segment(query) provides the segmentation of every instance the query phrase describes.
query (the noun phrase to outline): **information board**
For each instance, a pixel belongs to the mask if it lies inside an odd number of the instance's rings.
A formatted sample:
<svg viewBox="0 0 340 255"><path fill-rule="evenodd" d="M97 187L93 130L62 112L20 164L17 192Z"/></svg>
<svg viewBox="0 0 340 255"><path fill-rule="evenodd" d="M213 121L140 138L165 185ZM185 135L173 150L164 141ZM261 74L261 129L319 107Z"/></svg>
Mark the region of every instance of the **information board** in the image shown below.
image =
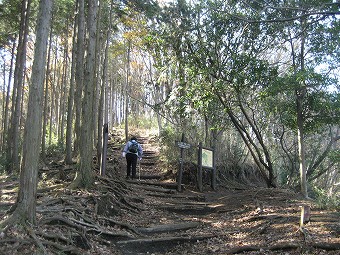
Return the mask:
<svg viewBox="0 0 340 255"><path fill-rule="evenodd" d="M213 151L211 150L202 148L202 166L205 167L212 168L214 167L213 162Z"/></svg>

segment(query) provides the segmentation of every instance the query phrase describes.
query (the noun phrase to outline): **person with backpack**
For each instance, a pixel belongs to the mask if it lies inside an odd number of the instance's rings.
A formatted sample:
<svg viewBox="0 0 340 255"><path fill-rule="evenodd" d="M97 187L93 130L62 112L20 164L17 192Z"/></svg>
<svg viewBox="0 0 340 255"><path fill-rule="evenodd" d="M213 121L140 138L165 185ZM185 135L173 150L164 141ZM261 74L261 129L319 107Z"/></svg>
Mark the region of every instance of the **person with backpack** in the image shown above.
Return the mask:
<svg viewBox="0 0 340 255"><path fill-rule="evenodd" d="M127 174L126 178L130 178L130 173L131 175L132 173L131 178L134 179L136 178L136 174L137 160L142 160L143 150L141 146L137 141L136 137L132 136L130 140L128 141L124 147L123 151L122 156L126 158L127 166Z"/></svg>

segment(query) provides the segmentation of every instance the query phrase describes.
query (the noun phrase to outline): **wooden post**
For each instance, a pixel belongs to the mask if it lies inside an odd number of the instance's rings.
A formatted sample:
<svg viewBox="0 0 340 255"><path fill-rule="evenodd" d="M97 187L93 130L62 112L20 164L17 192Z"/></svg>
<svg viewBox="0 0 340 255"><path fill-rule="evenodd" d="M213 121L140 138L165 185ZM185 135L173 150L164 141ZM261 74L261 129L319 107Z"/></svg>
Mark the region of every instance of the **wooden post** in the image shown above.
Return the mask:
<svg viewBox="0 0 340 255"><path fill-rule="evenodd" d="M201 193L203 190L202 173L202 142L199 143L198 158L198 163L197 180L198 188Z"/></svg>
<svg viewBox="0 0 340 255"><path fill-rule="evenodd" d="M216 190L216 173L217 175L216 170L216 164L215 149L213 151L213 167L212 172L211 185L213 190Z"/></svg>
<svg viewBox="0 0 340 255"><path fill-rule="evenodd" d="M177 181L177 189L180 193L181 191L182 178L183 172L183 166L184 158L183 160L184 154L184 148L180 148L180 167L178 172ZM181 143L182 142L184 142L184 133L182 133Z"/></svg>
<svg viewBox="0 0 340 255"><path fill-rule="evenodd" d="M105 175L106 165L107 153L108 135L108 125L106 122L103 127L103 145L101 163L100 175L103 176Z"/></svg>
<svg viewBox="0 0 340 255"><path fill-rule="evenodd" d="M301 206L300 207L301 211L300 222L300 227L303 227L304 223L309 222L310 220L310 206L308 205L303 205Z"/></svg>

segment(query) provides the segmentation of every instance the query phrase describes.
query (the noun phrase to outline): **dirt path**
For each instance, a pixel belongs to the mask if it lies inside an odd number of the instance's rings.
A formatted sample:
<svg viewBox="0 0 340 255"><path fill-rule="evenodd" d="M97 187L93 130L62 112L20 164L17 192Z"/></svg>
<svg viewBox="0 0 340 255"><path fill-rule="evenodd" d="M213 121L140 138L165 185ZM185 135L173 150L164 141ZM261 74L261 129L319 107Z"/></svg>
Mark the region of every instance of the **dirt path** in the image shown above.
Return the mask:
<svg viewBox="0 0 340 255"><path fill-rule="evenodd" d="M288 190L266 189L230 190L219 187L216 192L206 187L203 193L197 192L194 188L185 186L183 192L177 192L175 180L164 177L164 172L159 157L157 141L148 136L140 136L139 140L142 144L145 153L141 165L140 180L125 180L125 162L121 155L123 143L114 137L110 139L107 177L97 177L95 189L91 190L82 190L72 191L67 189L67 185L73 178L75 172L73 167L54 163L40 171L41 180L38 195L37 210L39 225L34 228L35 238L15 227L0 235L0 254L87 254L134 255L151 254L155 255L210 254L286 254L340 254L340 231L339 212L317 210L313 203L301 200L298 195ZM4 177L0 180L1 188L0 218L5 217L5 212L15 200L17 183L14 179ZM307 204L311 206L311 220L300 230L299 226L300 210L299 205ZM64 182L60 182L60 173L63 173ZM45 253L38 249L45 246Z"/></svg>
<svg viewBox="0 0 340 255"><path fill-rule="evenodd" d="M151 148L158 148L145 137L141 139L146 154L140 181L130 181L129 185L138 191L135 195L142 201L140 205L142 210L126 219L127 215L118 220L126 220L141 231L143 235L127 240L120 241L116 244L124 254L233 254L245 252L244 254L301 254L305 252L312 254L340 254L339 250L331 250L335 248L340 249L340 230L339 213L316 210L311 203L301 200L298 195L288 190L266 189L230 190L220 188L215 192L206 187L204 193L200 193L195 190L187 189L180 193L177 192L175 180L163 180L144 178L142 176L160 176L157 151ZM309 204L312 208L311 221L305 225L303 234L299 229L300 211L300 205Z"/></svg>

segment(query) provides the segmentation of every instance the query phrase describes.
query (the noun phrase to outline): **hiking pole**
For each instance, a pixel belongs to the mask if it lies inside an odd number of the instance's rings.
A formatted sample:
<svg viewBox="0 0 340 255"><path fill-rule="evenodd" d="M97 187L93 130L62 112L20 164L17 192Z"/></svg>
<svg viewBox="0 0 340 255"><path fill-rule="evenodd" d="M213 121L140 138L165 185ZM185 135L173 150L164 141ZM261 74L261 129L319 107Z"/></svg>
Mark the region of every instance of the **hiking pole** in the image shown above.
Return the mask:
<svg viewBox="0 0 340 255"><path fill-rule="evenodd" d="M139 182L140 180L141 166L141 165L140 161L142 160L138 159L139 163L138 161L139 166L138 169L139 174L138 172L139 178Z"/></svg>

